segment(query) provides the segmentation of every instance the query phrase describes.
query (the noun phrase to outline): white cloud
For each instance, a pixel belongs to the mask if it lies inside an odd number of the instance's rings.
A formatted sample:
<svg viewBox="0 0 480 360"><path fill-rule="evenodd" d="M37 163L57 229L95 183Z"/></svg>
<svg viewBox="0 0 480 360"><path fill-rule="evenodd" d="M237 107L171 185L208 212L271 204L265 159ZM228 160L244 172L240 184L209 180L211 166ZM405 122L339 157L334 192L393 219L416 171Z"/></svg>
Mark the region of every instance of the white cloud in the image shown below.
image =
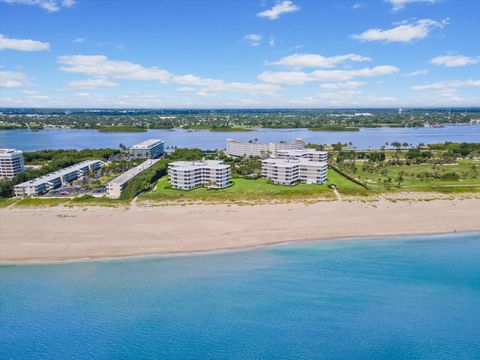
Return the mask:
<svg viewBox="0 0 480 360"><path fill-rule="evenodd" d="M263 38L263 35L259 34L252 33L245 36L244 36L243 40L245 41L252 46L257 47L255 46L259 46Z"/></svg>
<svg viewBox="0 0 480 360"><path fill-rule="evenodd" d="M473 64L480 63L480 56L475 57L471 57L462 55L444 55L442 56L438 56L432 59L431 63L436 65L440 65L448 67L459 67L468 65Z"/></svg>
<svg viewBox="0 0 480 360"><path fill-rule="evenodd" d="M274 65L279 65L297 68L309 67L310 68L331 68L342 62L350 61L357 62L366 61L370 61L370 58L355 54L350 54L327 57L317 54L301 53L297 53L282 58L277 61L271 63Z"/></svg>
<svg viewBox="0 0 480 360"><path fill-rule="evenodd" d="M402 76L407 77L412 77L424 75L428 74L428 70L426 69L421 69L423 70L418 70L403 74Z"/></svg>
<svg viewBox="0 0 480 360"><path fill-rule="evenodd" d="M384 30L376 28L374 29L370 29L360 34L351 35L351 38L362 41L372 41L395 42L403 42L407 43L416 40L426 38L434 28L441 28L447 24L447 20L439 21L428 19L422 19L412 23L403 23L393 28Z"/></svg>
<svg viewBox="0 0 480 360"><path fill-rule="evenodd" d="M480 98L478 95L471 97L462 95L458 92L465 88L480 88L480 79L469 79L467 80L449 80L436 82L427 84L423 84L412 86L411 89L418 92L415 96L415 100L430 106L437 105L441 105L445 106L446 102L457 103L454 105L470 105L474 106L478 105Z"/></svg>
<svg viewBox="0 0 480 360"><path fill-rule="evenodd" d="M72 73L82 73L90 76L105 77L110 77L118 79L141 80L156 80L164 83L170 80L172 76L168 71L156 67L146 68L140 65L125 61L111 60L102 55L72 55L68 56L60 56L57 61L63 65L60 69L65 72Z"/></svg>
<svg viewBox="0 0 480 360"><path fill-rule="evenodd" d="M116 87L118 84L107 79L102 78L98 78L96 79L87 79L81 80L71 81L66 85L69 87L83 89L89 89L101 87Z"/></svg>
<svg viewBox="0 0 480 360"><path fill-rule="evenodd" d="M403 9L406 5L414 3L427 3L432 4L437 2L440 0L385 0L385 2L387 2L391 4L392 5L392 9L393 11L397 11Z"/></svg>
<svg viewBox="0 0 480 360"><path fill-rule="evenodd" d="M185 86L184 87L180 87L176 89L179 92L193 92L197 90L193 87Z"/></svg>
<svg viewBox="0 0 480 360"><path fill-rule="evenodd" d="M340 90L355 89L360 87L365 86L369 83L365 82L359 81L348 81L346 82L342 82L324 83L319 86L323 89L334 90Z"/></svg>
<svg viewBox="0 0 480 360"><path fill-rule="evenodd" d="M20 39L8 38L1 34L0 35L0 50L8 49L20 51L42 51L50 49L50 44L46 42L37 41L28 39Z"/></svg>
<svg viewBox="0 0 480 360"><path fill-rule="evenodd" d="M78 37L80 38L76 38L71 42L76 43L81 43L85 41L85 38L84 38Z"/></svg>
<svg viewBox="0 0 480 360"><path fill-rule="evenodd" d="M292 1L288 0L283 0L285 1L278 2L270 9L265 10L257 14L257 16L262 17L269 18L267 19L273 20L277 19L281 14L296 12L300 10L300 7L294 4Z"/></svg>
<svg viewBox="0 0 480 360"><path fill-rule="evenodd" d="M416 85L411 87L412 90L421 91L428 91L432 90L443 91L450 91L454 89L469 87L480 87L480 79L475 80L471 79L466 80L452 80L442 81L426 84Z"/></svg>
<svg viewBox="0 0 480 360"><path fill-rule="evenodd" d="M17 4L37 6L46 10L49 12L57 12L63 7L69 8L75 4L75 0L0 0L2 2L12 4Z"/></svg>
<svg viewBox="0 0 480 360"><path fill-rule="evenodd" d="M390 103L387 105L392 105L391 102L398 102L397 98L389 96L381 96L369 94L365 95L359 90L352 89L350 90L343 90L332 92L324 92L309 96L299 100L292 100L288 103L298 106L309 106L313 107L326 106L342 107L353 106L379 106L379 103Z"/></svg>
<svg viewBox="0 0 480 360"><path fill-rule="evenodd" d="M269 46L274 47L276 46L276 41L275 37L271 36L269 39Z"/></svg>
<svg viewBox="0 0 480 360"><path fill-rule="evenodd" d="M356 3L352 5L352 7L355 11L356 10L358 9L366 6L366 4L362 3Z"/></svg>
<svg viewBox="0 0 480 360"><path fill-rule="evenodd" d="M354 70L318 70L308 73L300 71L280 72L272 72L270 71L264 72L259 75L259 79L265 82L273 84L298 85L301 85L307 82L318 81L344 81L353 79L357 77L372 77L393 74L400 70L394 66L377 66L372 68L365 68Z"/></svg>
<svg viewBox="0 0 480 360"><path fill-rule="evenodd" d="M219 92L226 91L269 94L273 95L278 90L278 86L272 84L233 82L226 82L222 80L205 78L190 74L180 75L173 74L166 70L155 67L146 68L141 65L126 61L112 60L103 55L71 55L58 57L58 62L63 65L60 67L61 71L69 73L78 73L92 76L105 82L108 79L136 80L143 81L159 81L165 84L176 84L185 87L195 87L197 91L212 92Z"/></svg>
<svg viewBox="0 0 480 360"><path fill-rule="evenodd" d="M18 71L0 71L0 88L15 88L20 87L26 85L27 80L27 76L23 73Z"/></svg>

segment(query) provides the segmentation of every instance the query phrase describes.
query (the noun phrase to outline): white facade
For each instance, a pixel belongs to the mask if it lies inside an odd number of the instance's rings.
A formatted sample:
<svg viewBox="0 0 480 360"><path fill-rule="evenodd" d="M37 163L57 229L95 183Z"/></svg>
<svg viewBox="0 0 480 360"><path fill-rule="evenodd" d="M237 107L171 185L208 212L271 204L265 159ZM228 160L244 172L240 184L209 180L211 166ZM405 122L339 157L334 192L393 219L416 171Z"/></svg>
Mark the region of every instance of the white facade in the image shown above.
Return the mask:
<svg viewBox="0 0 480 360"><path fill-rule="evenodd" d="M278 150L276 154L276 158L287 159L298 159L302 158L307 159L313 161L317 161L326 162L328 159L328 153L325 151L319 151L312 149L306 149L302 150Z"/></svg>
<svg viewBox="0 0 480 360"><path fill-rule="evenodd" d="M262 160L262 167L261 171L262 177L270 179L273 183L281 185L293 185L299 182L304 182L310 184L323 184L327 179L327 171L328 167L327 162L313 161L304 158L296 159L286 159L271 158Z"/></svg>
<svg viewBox="0 0 480 360"><path fill-rule="evenodd" d="M277 151L284 150L293 150L295 149L300 150L304 149L305 143L301 138L297 138L291 142L269 143L259 143L254 141L250 142L242 142L238 140L232 139L227 139L227 153L232 156L236 156L240 157L247 156L256 156L260 157L265 158L272 155L275 155Z"/></svg>
<svg viewBox="0 0 480 360"><path fill-rule="evenodd" d="M34 196L44 194L51 190L71 182L83 176L90 171L95 171L105 164L99 160L87 160L60 170L48 174L37 178L14 186L15 196Z"/></svg>
<svg viewBox="0 0 480 360"><path fill-rule="evenodd" d="M26 170L24 163L23 151L12 149L0 149L0 177L12 178L19 173Z"/></svg>
<svg viewBox="0 0 480 360"><path fill-rule="evenodd" d="M138 144L132 146L129 150L130 155L135 158L146 159L154 159L160 157L164 152L164 141L157 139L150 139Z"/></svg>
<svg viewBox="0 0 480 360"><path fill-rule="evenodd" d="M128 181L153 165L161 159L149 159L137 166L125 172L116 178L112 180L106 185L107 191L106 196L113 199L119 198L121 195L121 193L127 185Z"/></svg>
<svg viewBox="0 0 480 360"><path fill-rule="evenodd" d="M231 183L231 167L218 160L205 160L201 161L181 161L171 162L168 167L168 175L173 188L185 190L189 190L201 186L205 186L213 188L221 188L229 186Z"/></svg>

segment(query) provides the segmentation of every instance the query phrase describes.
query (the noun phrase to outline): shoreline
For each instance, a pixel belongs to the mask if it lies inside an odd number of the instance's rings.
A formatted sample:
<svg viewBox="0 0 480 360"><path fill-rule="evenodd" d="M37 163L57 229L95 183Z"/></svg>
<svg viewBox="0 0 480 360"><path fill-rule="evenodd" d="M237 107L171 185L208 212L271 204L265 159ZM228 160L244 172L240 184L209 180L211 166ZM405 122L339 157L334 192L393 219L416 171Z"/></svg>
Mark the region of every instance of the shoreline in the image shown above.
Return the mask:
<svg viewBox="0 0 480 360"><path fill-rule="evenodd" d="M46 209L23 209L19 212L0 208L0 220L2 227L0 234L0 264L61 263L75 261L86 261L144 256L170 256L185 254L238 250L304 241L315 241L351 238L426 235L480 231L480 199L389 202L385 200L369 203L359 201L339 202L268 204L252 206L224 205L182 205L146 208L134 206L127 208L106 208L96 207L65 209L58 207Z"/></svg>
<svg viewBox="0 0 480 360"><path fill-rule="evenodd" d="M319 242L358 241L383 239L387 241L393 240L393 238L407 240L412 237L417 236L423 236L427 237L463 235L480 233L480 226L478 229L461 231L447 232L415 233L396 234L384 235L368 235L314 239L309 239L289 240L242 247L222 248L207 250L182 251L176 252L149 253L145 254L104 257L77 258L73 259L59 259L43 260L39 261L35 260L17 261L0 261L0 266L16 266L68 264L72 264L88 262L96 262L121 261L164 258L202 256L254 250L259 249L287 246L297 244L299 245Z"/></svg>

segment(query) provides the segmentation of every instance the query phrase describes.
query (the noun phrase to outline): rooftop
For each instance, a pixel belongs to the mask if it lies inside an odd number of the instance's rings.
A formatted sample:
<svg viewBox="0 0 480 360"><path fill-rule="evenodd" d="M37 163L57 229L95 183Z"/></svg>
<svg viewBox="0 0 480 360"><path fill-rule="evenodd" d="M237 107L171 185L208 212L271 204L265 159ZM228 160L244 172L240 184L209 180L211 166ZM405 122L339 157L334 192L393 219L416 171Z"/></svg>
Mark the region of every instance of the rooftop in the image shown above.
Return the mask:
<svg viewBox="0 0 480 360"><path fill-rule="evenodd" d="M137 166L125 172L109 182L107 185L112 184L119 184L121 185L125 183L137 175L141 172L147 169L160 160L161 159L149 159Z"/></svg>
<svg viewBox="0 0 480 360"><path fill-rule="evenodd" d="M98 160L87 160L81 162L74 165L69 166L60 170L55 171L45 175L23 183L16 185L17 186L35 186L43 184L49 182L58 178L62 176L81 169L85 167L102 161Z"/></svg>
<svg viewBox="0 0 480 360"><path fill-rule="evenodd" d="M2 149L0 149L0 154L15 154L15 153L19 154L24 153L20 150L4 148Z"/></svg>
<svg viewBox="0 0 480 360"><path fill-rule="evenodd" d="M163 141L159 139L149 139L137 144L136 144L131 147L131 149L149 149L161 143L163 143Z"/></svg>
<svg viewBox="0 0 480 360"><path fill-rule="evenodd" d="M310 153L311 154L327 154L327 152L325 151L321 151L309 148L301 150L297 149L287 149L277 150L277 154L282 154L295 155L299 156Z"/></svg>
<svg viewBox="0 0 480 360"><path fill-rule="evenodd" d="M261 161L263 162L261 163L267 163L275 165L281 167L288 167L296 165L307 165L322 166L326 166L328 162L320 161L312 161L308 159L301 158L297 159L285 159L273 158L269 158Z"/></svg>
<svg viewBox="0 0 480 360"><path fill-rule="evenodd" d="M175 167L177 169L188 170L192 170L200 168L214 168L223 169L231 167L229 165L225 165L223 161L219 160L203 160L201 161L178 161L172 162L168 165L171 167Z"/></svg>

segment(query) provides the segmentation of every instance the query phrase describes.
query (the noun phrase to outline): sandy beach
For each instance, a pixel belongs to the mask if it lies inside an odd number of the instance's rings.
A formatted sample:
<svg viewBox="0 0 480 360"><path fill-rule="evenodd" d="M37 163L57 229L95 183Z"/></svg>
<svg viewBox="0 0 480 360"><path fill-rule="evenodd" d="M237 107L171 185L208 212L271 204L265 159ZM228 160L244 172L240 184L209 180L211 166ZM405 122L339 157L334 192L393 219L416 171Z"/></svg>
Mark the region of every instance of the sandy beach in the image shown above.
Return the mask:
<svg viewBox="0 0 480 360"><path fill-rule="evenodd" d="M346 237L438 233L480 230L480 199L459 200L405 201L394 202L383 200L375 202L321 202L307 205L300 203L248 206L226 205L204 205L112 208L96 207L82 208L0 209L0 259L1 263L18 262L40 262L118 257L139 255L232 249L266 245L289 241Z"/></svg>

